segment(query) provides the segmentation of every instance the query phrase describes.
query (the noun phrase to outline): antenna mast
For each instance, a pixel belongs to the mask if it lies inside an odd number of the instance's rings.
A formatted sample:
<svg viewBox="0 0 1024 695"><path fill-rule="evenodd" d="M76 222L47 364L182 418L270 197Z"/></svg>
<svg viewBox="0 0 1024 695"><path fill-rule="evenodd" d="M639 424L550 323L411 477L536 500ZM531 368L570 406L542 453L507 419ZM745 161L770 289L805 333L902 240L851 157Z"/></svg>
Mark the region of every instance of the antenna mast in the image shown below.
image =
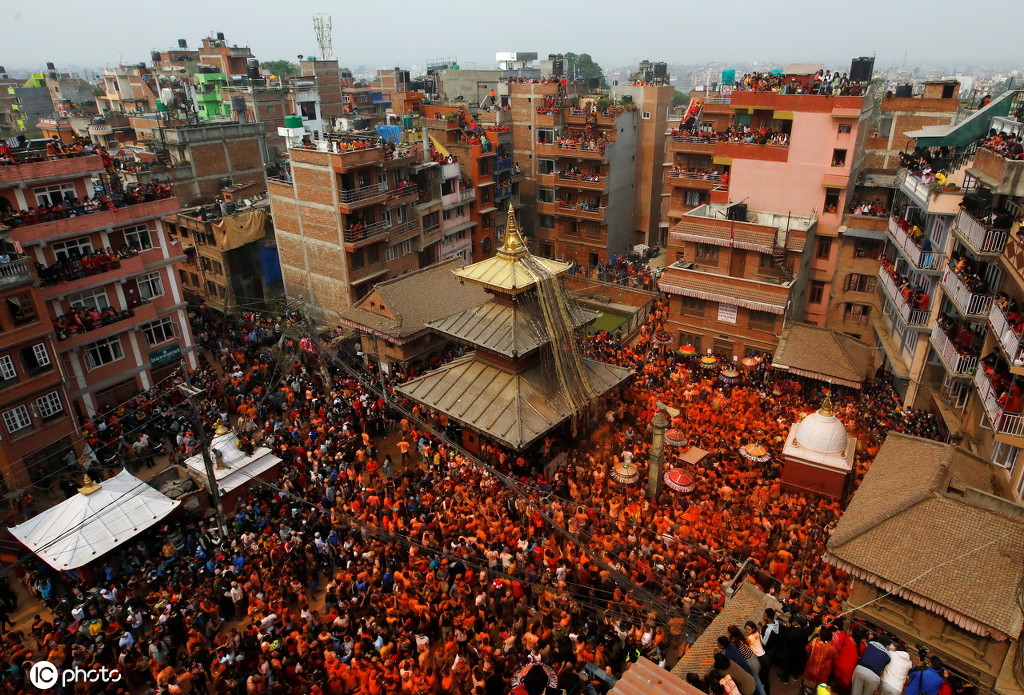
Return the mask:
<svg viewBox="0 0 1024 695"><path fill-rule="evenodd" d="M325 13L319 13L314 16L314 28L319 48L321 60L332 60L334 57L332 43L332 20L330 15Z"/></svg>

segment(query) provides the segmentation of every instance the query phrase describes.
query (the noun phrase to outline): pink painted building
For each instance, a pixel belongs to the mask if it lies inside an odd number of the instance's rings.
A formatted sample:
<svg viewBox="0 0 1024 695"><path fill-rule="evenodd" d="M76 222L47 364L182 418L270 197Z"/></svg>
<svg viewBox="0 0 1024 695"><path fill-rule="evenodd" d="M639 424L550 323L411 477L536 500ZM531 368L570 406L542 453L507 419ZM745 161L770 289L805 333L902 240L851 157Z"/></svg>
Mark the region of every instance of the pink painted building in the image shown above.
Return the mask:
<svg viewBox="0 0 1024 695"><path fill-rule="evenodd" d="M186 259L179 246L171 244L162 218L180 208L174 197L140 196L117 196L117 207L90 211L80 202L101 192L118 190L117 182L105 171L100 156L88 155L31 162L0 168L0 212L10 228L8 237L35 267L41 298L46 308L44 320L51 324L61 374L75 416L86 417L122 402L173 374L184 357L193 369L197 364L185 305L172 266ZM39 214L39 209L58 205L58 212Z"/></svg>

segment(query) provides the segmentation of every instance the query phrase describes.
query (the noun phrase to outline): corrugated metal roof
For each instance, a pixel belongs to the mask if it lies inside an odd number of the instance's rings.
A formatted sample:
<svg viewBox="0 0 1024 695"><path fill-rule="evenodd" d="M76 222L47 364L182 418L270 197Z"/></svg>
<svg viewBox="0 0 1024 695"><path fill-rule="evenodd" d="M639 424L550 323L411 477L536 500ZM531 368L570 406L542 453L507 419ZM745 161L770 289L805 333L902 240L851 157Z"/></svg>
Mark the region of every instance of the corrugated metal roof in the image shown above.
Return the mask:
<svg viewBox="0 0 1024 695"><path fill-rule="evenodd" d="M640 657L635 663L631 664L622 677L610 691L608 695L703 695L702 692L679 677L660 667L646 658Z"/></svg>
<svg viewBox="0 0 1024 695"><path fill-rule="evenodd" d="M540 365L519 373L511 373L478 360L474 353L447 364L425 375L397 387L399 393L445 414L475 430L518 449L525 447L567 419L570 413L566 400ZM583 363L593 391L601 395L615 387L631 375L633 371L584 358Z"/></svg>
<svg viewBox="0 0 1024 695"><path fill-rule="evenodd" d="M543 320L542 316L530 317L526 307L509 305L491 301L429 323L430 327L452 337L510 358L521 357L536 349L548 341L547 335L540 337L536 328ZM567 305L574 328L579 328L596 319L598 314Z"/></svg>

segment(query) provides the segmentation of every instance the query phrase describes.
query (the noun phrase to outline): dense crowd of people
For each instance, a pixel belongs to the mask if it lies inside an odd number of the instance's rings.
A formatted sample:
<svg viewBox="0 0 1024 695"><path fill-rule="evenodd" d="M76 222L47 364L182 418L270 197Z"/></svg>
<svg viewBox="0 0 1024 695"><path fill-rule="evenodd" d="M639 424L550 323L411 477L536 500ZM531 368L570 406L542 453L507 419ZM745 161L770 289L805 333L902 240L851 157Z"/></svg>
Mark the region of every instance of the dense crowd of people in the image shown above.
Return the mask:
<svg viewBox="0 0 1024 695"><path fill-rule="evenodd" d="M172 193L169 184L161 182L151 182L107 191L98 191L90 196L81 197L67 194L61 199L39 198L36 206L31 206L27 209L16 210L7 200L1 199L4 203L8 203L0 212L0 223L12 227L17 227L82 216L97 212L116 210L128 206L171 197Z"/></svg>
<svg viewBox="0 0 1024 695"><path fill-rule="evenodd" d="M224 539L210 522L180 510L152 530L98 560L77 581L30 562L22 579L56 617L37 617L28 633L8 632L4 639L5 684L16 691L25 685L24 662L43 656L64 667L118 667L124 675L121 691L148 685L160 693L506 694L522 667L542 663L570 693L604 693L609 686L584 666L617 675L640 654L667 666L675 662L725 600L724 587L749 557L754 581L786 603L796 624L814 624L837 610L848 591L847 577L820 560L825 542L842 509L838 502L781 491L779 460L759 463L737 455L738 447L759 440L777 454L789 423L818 404L821 385L776 375L764 359L737 385L724 384L698 361L654 344L666 306L657 301L636 343L626 346L604 332L585 340L586 354L638 370L632 383L590 412L592 435L580 441L552 435L522 454L483 443L477 464L452 443L461 441L458 425L442 415L399 400L397 411L371 386L382 383L388 391L418 370L375 373L341 366L350 354L326 362L325 345L302 333L302 317L249 314L230 327L202 309L191 310L195 334L210 359L190 379L203 390L198 424L212 432L218 422L231 421L243 451L266 445L283 460L276 480L253 485L230 515ZM164 445L175 463L198 450L194 425L175 410L180 398L171 378L151 392L114 407L84 426L90 452L109 450L139 466ZM687 495L666 488L655 501L609 475L622 460L644 465L648 455L647 428L659 399L682 410L672 425L709 454L692 468L697 490ZM856 473L862 474L889 429L936 437L936 424L929 414L903 410L889 386L872 382L863 390L832 393L837 413L860 442ZM679 465L680 447L670 454L669 466ZM616 258L612 267L621 273L630 263Z"/></svg>

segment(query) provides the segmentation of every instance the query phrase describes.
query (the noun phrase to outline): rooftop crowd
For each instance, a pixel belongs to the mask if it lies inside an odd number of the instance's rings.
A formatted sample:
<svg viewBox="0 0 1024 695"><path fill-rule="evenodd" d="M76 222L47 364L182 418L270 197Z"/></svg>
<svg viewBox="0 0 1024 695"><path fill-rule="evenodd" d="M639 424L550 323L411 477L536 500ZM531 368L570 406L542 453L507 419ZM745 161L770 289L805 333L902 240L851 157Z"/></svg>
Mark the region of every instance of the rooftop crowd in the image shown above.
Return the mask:
<svg viewBox="0 0 1024 695"><path fill-rule="evenodd" d="M30 559L18 569L24 582L55 615L3 636L4 687L14 693L25 687L24 663L43 657L63 666L118 666L126 679L112 690L149 689L160 693L508 694L513 674L529 664L544 663L569 693L605 693L609 686L582 671L589 662L615 676L640 654L670 667L725 600L724 587L747 557L754 562L749 577L786 604L786 622L802 630L838 610L849 589L846 576L820 560L825 542L842 509L835 501L781 491L779 456L760 464L737 455L737 447L760 440L777 455L789 423L821 402L820 384L777 375L765 359L733 387L695 360L653 345L666 307L657 301L637 343L625 346L604 332L584 341L586 354L638 370L631 384L600 403L591 416L594 435L579 441L549 435L523 455L484 442L478 466L451 443L461 440L457 423L411 403L394 410L370 385L382 382L387 390L431 364L373 375L326 363L323 343L295 334L302 317L245 315L232 327L199 307L190 312L205 361L191 381L207 391L198 409L203 428L231 420L243 451L265 445L283 460L278 478L254 485L228 519L227 538L219 539L211 523L180 510L158 527L92 563L89 573L75 582ZM163 444L175 462L196 451L197 435L176 410L174 378L84 424L91 451L108 451L140 467ZM710 454L692 468L698 489L686 495L665 489L655 501L646 499L642 485L621 485L608 472L625 459L646 465L650 423L658 399L682 409L672 426ZM883 382L870 382L864 390L833 393L836 411L860 442L856 474L862 475L889 429L936 437L932 415L900 409L896 395ZM804 665L795 647L793 660L773 662L787 678ZM720 684L695 673L699 686L714 693ZM802 649L811 634L797 631L789 638ZM563 467L546 465L559 453L567 454Z"/></svg>

